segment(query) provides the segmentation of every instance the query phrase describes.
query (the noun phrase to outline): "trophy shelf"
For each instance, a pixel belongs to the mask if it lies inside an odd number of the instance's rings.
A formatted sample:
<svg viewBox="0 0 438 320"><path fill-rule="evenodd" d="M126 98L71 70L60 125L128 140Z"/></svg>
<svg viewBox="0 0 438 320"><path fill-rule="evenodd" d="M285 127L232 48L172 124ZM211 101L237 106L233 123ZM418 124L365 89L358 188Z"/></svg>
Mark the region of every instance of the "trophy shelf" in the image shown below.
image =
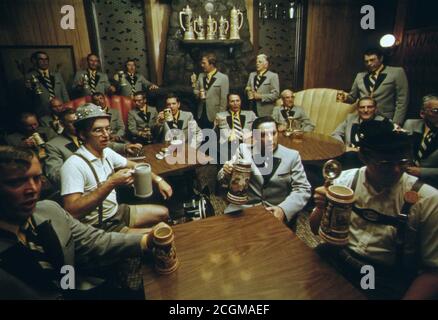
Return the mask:
<svg viewBox="0 0 438 320"><path fill-rule="evenodd" d="M180 40L182 44L189 45L208 45L227 46L232 46L239 45L243 43L243 39L237 39L217 40L187 40L181 39L183 40Z"/></svg>

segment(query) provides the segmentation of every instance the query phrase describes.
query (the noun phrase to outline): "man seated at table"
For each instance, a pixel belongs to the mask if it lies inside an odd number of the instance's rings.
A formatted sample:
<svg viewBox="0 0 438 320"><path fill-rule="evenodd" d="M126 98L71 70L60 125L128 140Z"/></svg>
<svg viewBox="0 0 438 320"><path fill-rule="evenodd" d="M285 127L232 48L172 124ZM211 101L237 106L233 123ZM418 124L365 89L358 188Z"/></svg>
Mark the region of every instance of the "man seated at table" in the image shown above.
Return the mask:
<svg viewBox="0 0 438 320"><path fill-rule="evenodd" d="M74 128L74 123L77 119L75 111L71 109L67 109L60 114L59 117L60 124L64 129L63 133L48 141L46 145L47 157L44 162L44 171L46 175L53 184L59 188L60 188L60 170L64 162L75 152L80 148L80 140L77 136L75 126ZM141 144L110 142L108 147L120 154L126 155L133 155L137 153L141 150L142 146Z"/></svg>
<svg viewBox="0 0 438 320"><path fill-rule="evenodd" d="M236 150L239 144L243 142L247 138L252 136L251 130L253 121L257 118L254 112L249 110L241 110L241 99L238 93L232 92L227 97L228 111L217 113L216 118L214 122L214 126L217 130L220 146L227 145L227 148L219 147L219 150L226 149L227 153L225 157L220 151L221 159L229 160ZM223 161L219 162L223 164Z"/></svg>
<svg viewBox="0 0 438 320"><path fill-rule="evenodd" d="M359 129L359 155L366 167L344 171L333 184L349 187L354 191L355 202L349 221L349 239L346 248L324 244L316 250L332 262L358 288L364 275L361 271L363 265L373 266L375 273L375 289L362 291L372 298L391 298L424 299L438 297L438 190L426 184L419 183L418 179L404 172L410 156L410 143L408 134L398 129L391 122L370 120L362 123ZM317 233L324 210L317 209L326 207L325 196L315 192L314 198L317 206L310 217L310 224L313 232Z"/></svg>
<svg viewBox="0 0 438 320"><path fill-rule="evenodd" d="M404 129L412 133L413 147L413 151L415 162L415 166L410 166L406 169L408 173L418 177L428 183L437 188L438 188L438 95L430 95L423 96L423 104L420 113L420 117L423 119L410 119L405 122Z"/></svg>
<svg viewBox="0 0 438 320"><path fill-rule="evenodd" d="M119 186L127 186L133 183L132 169L137 165L108 148L111 133L110 122L110 115L94 104L87 103L76 110L77 119L74 123L79 137L83 143L76 153L68 158L61 168L61 194L63 198L65 209L74 217L85 223L110 231L127 232L146 227L168 219L168 211L166 207L155 205L118 205L115 188ZM152 173L152 179L156 184L162 196L166 199L172 196L172 188L160 177Z"/></svg>
<svg viewBox="0 0 438 320"><path fill-rule="evenodd" d="M377 102L371 97L366 96L359 99L357 103L357 112L347 115L347 117L335 130L331 135L333 137L346 145L346 153L342 156L340 160L343 165L344 169L356 168L362 166L362 162L358 158L357 154L359 141L358 130L359 126L362 122L372 120L381 121L387 118L378 114Z"/></svg>
<svg viewBox="0 0 438 320"><path fill-rule="evenodd" d="M96 92L92 94L92 103L99 106L107 113L111 116L111 120L110 124L112 132L111 137L110 136L111 141L121 142L124 140L125 130L125 125L119 110L114 108L110 108L106 102L105 95L100 92Z"/></svg>
<svg viewBox="0 0 438 320"><path fill-rule="evenodd" d="M107 233L79 222L53 201L38 201L40 196L42 169L37 157L30 149L18 147L0 146L0 299L48 299L85 298L98 299L113 298L122 299L129 298L127 291L113 288L101 278L94 277L93 282L84 273L84 269L110 266L124 258L141 256L142 252L148 249L148 235L111 233ZM65 265L73 266L75 272L73 280L74 289L62 289L61 279L66 274L60 270Z"/></svg>
<svg viewBox="0 0 438 320"><path fill-rule="evenodd" d="M157 138L160 133L161 126L157 124L157 119L158 113L156 108L147 104L146 94L140 91L134 93L133 100L135 108L129 111L128 116L128 131L130 140L134 142L138 142L143 144L150 143L157 140Z"/></svg>
<svg viewBox="0 0 438 320"><path fill-rule="evenodd" d="M315 126L308 117L305 112L303 108L294 104L294 94L292 90L287 89L282 91L281 96L282 101L282 105L274 107L272 114L272 116L278 125L278 131L282 132L286 130L288 125L288 117L293 117L303 131L310 132L314 130Z"/></svg>
<svg viewBox="0 0 438 320"><path fill-rule="evenodd" d="M226 209L226 212L237 210L244 207L263 203L268 211L272 213L276 218L282 221L292 222L299 212L303 209L311 195L310 191L311 187L308 181L298 152L278 144L278 132L276 123L272 117L268 116L257 118L252 125L254 145L241 143L236 153L230 161L226 162L218 174L218 181L224 185L228 185L233 171L233 166L240 158L251 164L251 176L249 182L248 194L249 198L247 205L239 206L230 204Z"/></svg>
<svg viewBox="0 0 438 320"><path fill-rule="evenodd" d="M202 132L194 119L193 115L191 112L180 110L180 101L179 97L172 93L171 93L166 96L165 104L166 108L170 108L172 115L172 121L165 121L164 111L159 112L157 118L157 124L163 126L163 141L176 140L184 140L191 146L198 148L202 141L203 137Z"/></svg>
<svg viewBox="0 0 438 320"><path fill-rule="evenodd" d="M52 129L52 130L58 134L61 134L63 130L64 129L60 123L59 117L60 113L65 109L61 100L57 98L53 98L49 103L50 111L51 109L51 113L52 114L41 117L40 122L41 126L44 127Z"/></svg>

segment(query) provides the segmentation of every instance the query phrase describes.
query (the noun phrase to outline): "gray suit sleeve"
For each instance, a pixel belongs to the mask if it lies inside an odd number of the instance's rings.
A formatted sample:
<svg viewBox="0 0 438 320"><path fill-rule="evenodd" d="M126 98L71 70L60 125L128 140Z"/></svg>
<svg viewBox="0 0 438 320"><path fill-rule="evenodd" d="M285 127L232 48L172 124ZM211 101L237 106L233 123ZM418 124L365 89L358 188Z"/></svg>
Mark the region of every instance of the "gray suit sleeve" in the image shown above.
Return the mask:
<svg viewBox="0 0 438 320"><path fill-rule="evenodd" d="M117 122L117 128L115 133L113 133L117 136L122 137L125 135L125 126L120 113L118 109L116 112L117 116L116 118Z"/></svg>
<svg viewBox="0 0 438 320"><path fill-rule="evenodd" d="M135 118L132 112L130 112L129 111L127 120L128 130L129 132L134 135L138 135L138 132Z"/></svg>
<svg viewBox="0 0 438 320"><path fill-rule="evenodd" d="M43 163L44 167L45 174L51 182L55 184L59 188L61 179L60 174L60 170L64 162L63 156L59 149L52 145L48 143L46 146L47 153L47 157Z"/></svg>
<svg viewBox="0 0 438 320"><path fill-rule="evenodd" d="M408 80L405 71L401 68L399 68L398 73L395 78L396 82L396 102L395 111L393 119L393 123L403 124L407 111L409 99L409 89Z"/></svg>
<svg viewBox="0 0 438 320"><path fill-rule="evenodd" d="M60 77L61 89L61 93L62 97L59 97L64 101L62 102L66 102L70 100L70 98L66 88L65 83L61 75L59 74L57 75Z"/></svg>
<svg viewBox="0 0 438 320"><path fill-rule="evenodd" d="M420 165L420 177L423 178L430 179L435 181L438 182L438 168L425 167L421 167Z"/></svg>
<svg viewBox="0 0 438 320"><path fill-rule="evenodd" d="M302 108L301 109L301 122L302 130L306 132L310 132L314 130L315 126L309 118Z"/></svg>
<svg viewBox="0 0 438 320"><path fill-rule="evenodd" d="M153 86L153 83L149 81L142 75L141 74L140 82L142 86L142 90L146 91L146 89L147 91L152 84Z"/></svg>
<svg viewBox="0 0 438 320"><path fill-rule="evenodd" d="M227 75L224 75L223 83L221 87L221 96L220 107L220 111L226 111L227 107L227 96L229 92L229 79Z"/></svg>
<svg viewBox="0 0 438 320"><path fill-rule="evenodd" d="M359 91L358 82L360 77L359 74L357 74L352 86L352 87L346 101L345 102L350 104L355 102L359 97Z"/></svg>
<svg viewBox="0 0 438 320"><path fill-rule="evenodd" d="M347 124L347 120L345 120L340 124L339 124L335 131L330 135L334 138L342 142L343 143L345 143L345 133Z"/></svg>
<svg viewBox="0 0 438 320"><path fill-rule="evenodd" d="M294 217L295 217L298 212L302 210L307 203L311 195L311 187L307 179L300 157L297 153L296 159L291 164L291 191L289 195L278 206L282 208L285 214L288 222Z"/></svg>
<svg viewBox="0 0 438 320"><path fill-rule="evenodd" d="M114 142L110 142L108 146L110 148L116 152L123 155L125 152L125 145L124 143Z"/></svg>
<svg viewBox="0 0 438 320"><path fill-rule="evenodd" d="M265 103L268 102L275 102L279 97L280 86L279 85L279 79L278 74L274 73L271 79L271 82L272 88L269 94L261 94L262 97L261 102Z"/></svg>

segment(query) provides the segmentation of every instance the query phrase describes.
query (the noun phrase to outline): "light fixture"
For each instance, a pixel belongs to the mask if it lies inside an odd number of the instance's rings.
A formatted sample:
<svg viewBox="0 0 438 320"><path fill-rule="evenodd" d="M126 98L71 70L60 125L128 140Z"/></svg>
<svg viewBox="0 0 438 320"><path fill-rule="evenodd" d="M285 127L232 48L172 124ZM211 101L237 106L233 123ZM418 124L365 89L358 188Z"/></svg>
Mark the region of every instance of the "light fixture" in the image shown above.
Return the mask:
<svg viewBox="0 0 438 320"><path fill-rule="evenodd" d="M395 44L396 46L396 39L394 35L390 34L385 34L387 35L382 36L380 40L380 46L384 48L389 48L394 46Z"/></svg>
<svg viewBox="0 0 438 320"><path fill-rule="evenodd" d="M294 18L295 8L295 3L293 2L290 3L289 14L289 19L293 19Z"/></svg>

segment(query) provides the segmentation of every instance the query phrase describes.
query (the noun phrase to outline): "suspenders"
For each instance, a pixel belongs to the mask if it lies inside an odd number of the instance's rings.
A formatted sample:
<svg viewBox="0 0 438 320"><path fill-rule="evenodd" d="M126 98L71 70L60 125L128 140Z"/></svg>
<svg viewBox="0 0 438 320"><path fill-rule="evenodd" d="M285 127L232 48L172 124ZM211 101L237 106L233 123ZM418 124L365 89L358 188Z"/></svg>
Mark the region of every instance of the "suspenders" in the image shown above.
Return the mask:
<svg viewBox="0 0 438 320"><path fill-rule="evenodd" d="M98 187L101 183L99 179L96 171L94 167L88 159L82 155L77 153L74 153L74 155L75 155L82 159L88 165L92 172L97 184ZM98 207L98 222L97 227L102 227L103 223L103 202L101 202ZM115 171L106 157L105 159L107 162L112 171Z"/></svg>
<svg viewBox="0 0 438 320"><path fill-rule="evenodd" d="M371 209L363 209L353 206L353 212L366 221L377 224L390 225L397 229L396 240L396 260L398 265L403 265L404 248L406 237L406 231L410 210L412 206L416 201L415 195L424 184L417 179L410 191L406 192L404 197L405 201L400 212L396 217L385 215ZM357 170L353 179L351 187L355 192L359 175L359 170ZM413 200L412 197L413 193L415 194Z"/></svg>

